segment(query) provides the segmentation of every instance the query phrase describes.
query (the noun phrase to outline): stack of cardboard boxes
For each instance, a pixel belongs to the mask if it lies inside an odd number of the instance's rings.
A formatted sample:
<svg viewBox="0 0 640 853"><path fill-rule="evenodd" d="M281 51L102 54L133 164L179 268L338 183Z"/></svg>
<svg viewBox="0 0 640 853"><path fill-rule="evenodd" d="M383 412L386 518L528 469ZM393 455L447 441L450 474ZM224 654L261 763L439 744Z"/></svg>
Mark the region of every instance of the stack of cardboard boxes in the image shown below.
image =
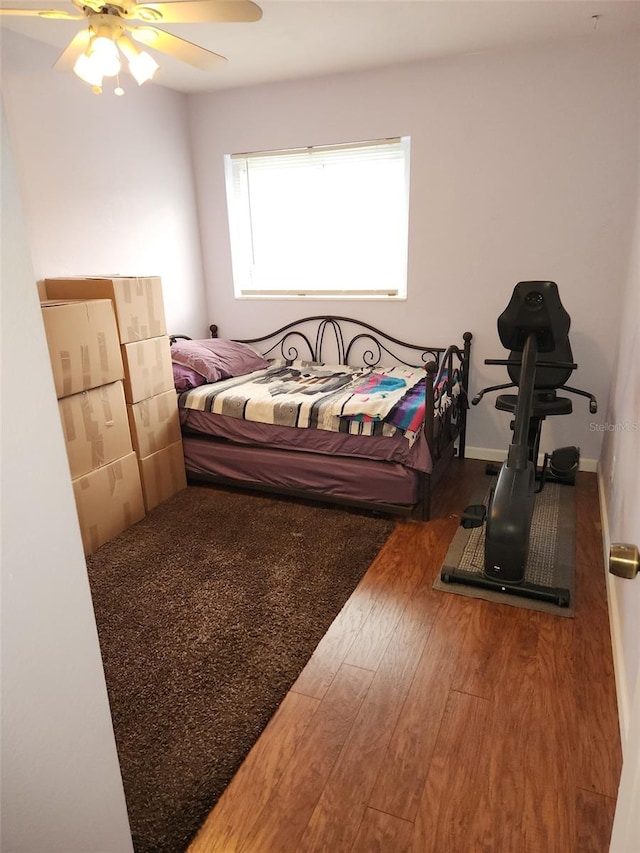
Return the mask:
<svg viewBox="0 0 640 853"><path fill-rule="evenodd" d="M126 421L139 472L146 511L150 510L187 486L176 394L174 385L169 342L165 321L161 282L158 277L97 277L93 278L67 278L45 279L43 285L48 300L109 300L117 327L116 333L122 362Z"/></svg>
<svg viewBox="0 0 640 853"><path fill-rule="evenodd" d="M108 299L76 302L43 301L42 311L55 384L85 555L93 553L99 546L145 516L137 457L132 446L123 387L124 371L115 319L111 303Z"/></svg>

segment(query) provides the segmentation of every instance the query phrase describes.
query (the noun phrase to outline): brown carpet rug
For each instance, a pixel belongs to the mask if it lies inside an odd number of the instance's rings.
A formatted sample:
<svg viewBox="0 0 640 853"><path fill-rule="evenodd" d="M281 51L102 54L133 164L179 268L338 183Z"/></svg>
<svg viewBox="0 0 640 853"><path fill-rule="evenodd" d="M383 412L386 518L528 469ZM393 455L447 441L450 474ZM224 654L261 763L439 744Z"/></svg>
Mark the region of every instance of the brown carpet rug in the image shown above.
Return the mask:
<svg viewBox="0 0 640 853"><path fill-rule="evenodd" d="M393 528L393 521L337 509L191 485L87 559L87 563L135 853L182 853L251 748Z"/></svg>

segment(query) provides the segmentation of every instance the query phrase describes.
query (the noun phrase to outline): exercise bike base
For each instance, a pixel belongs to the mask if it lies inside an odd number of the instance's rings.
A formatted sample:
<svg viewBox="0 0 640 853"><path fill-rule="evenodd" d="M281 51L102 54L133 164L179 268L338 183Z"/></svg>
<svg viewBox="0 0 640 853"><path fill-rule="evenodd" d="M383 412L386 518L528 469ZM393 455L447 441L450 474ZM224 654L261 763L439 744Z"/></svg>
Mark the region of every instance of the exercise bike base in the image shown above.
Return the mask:
<svg viewBox="0 0 640 853"><path fill-rule="evenodd" d="M560 607L568 607L570 603L570 589L555 587L550 587L524 582L517 584L510 584L498 581L481 574L459 569L444 568L441 572L441 580L445 583L457 583L480 588L496 592L529 598L550 603Z"/></svg>

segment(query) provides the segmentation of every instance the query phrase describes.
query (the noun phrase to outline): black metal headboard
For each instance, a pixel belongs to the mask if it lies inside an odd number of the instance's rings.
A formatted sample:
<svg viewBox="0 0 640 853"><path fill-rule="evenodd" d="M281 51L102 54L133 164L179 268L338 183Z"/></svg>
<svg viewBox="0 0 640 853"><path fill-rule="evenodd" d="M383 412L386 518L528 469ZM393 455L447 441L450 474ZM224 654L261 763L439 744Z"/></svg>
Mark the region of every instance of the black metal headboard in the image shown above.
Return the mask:
<svg viewBox="0 0 640 853"><path fill-rule="evenodd" d="M395 338L367 323L346 317L334 315L317 315L291 322L267 335L248 339L235 339L239 342L256 346L265 357L280 357L286 360L302 359L320 363L335 356L340 364L350 364L351 358L366 366L379 366L386 353L397 362L409 366L424 366L433 361L438 369L447 348L418 345ZM211 337L218 337L218 327L214 324L210 325ZM328 353L330 347L334 347L332 355Z"/></svg>

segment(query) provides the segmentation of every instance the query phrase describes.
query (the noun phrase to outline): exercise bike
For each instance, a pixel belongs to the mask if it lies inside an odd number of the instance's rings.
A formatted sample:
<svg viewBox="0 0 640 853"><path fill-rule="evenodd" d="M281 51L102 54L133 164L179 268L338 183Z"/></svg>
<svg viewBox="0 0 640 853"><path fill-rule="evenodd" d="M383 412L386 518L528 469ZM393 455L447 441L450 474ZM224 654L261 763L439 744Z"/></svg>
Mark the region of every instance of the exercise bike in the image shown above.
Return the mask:
<svg viewBox="0 0 640 853"><path fill-rule="evenodd" d="M563 447L545 455L542 468L538 471L538 458L542 426L546 417L571 414L572 401L556 393L562 391L587 397L591 414L597 411L597 399L588 392L569 387L565 384L578 365L574 363L569 340L570 317L561 303L556 282L531 281L517 283L507 307L497 320L498 333L503 346L510 351L508 359L487 359L485 365L506 365L511 382L485 388L472 399L472 405L477 405L486 393L517 387L517 394L498 394L496 408L514 415L511 427L513 434L505 462L498 469L488 466L487 473L497 473L497 480L489 495L488 505L471 505L463 512L461 523L465 528L486 525L485 535L484 565L482 574L445 567L440 578L447 583L460 583L551 602L561 606L569 606L570 590L527 582L525 578L535 497L549 480L574 486L580 455L578 447Z"/></svg>

